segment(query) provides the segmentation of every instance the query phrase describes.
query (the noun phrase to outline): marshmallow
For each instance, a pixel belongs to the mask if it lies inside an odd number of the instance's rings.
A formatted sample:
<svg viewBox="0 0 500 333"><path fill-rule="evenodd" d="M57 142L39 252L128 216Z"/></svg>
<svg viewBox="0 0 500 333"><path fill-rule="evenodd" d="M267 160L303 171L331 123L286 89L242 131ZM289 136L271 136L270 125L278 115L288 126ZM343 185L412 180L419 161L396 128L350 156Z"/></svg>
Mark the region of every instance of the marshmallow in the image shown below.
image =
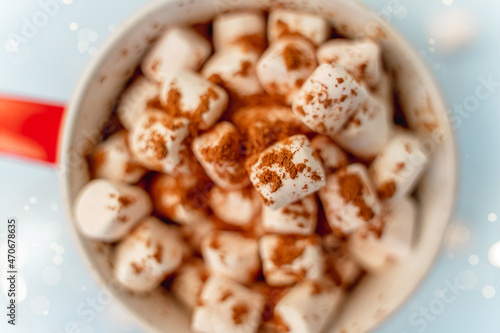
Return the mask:
<svg viewBox="0 0 500 333"><path fill-rule="evenodd" d="M183 117L189 119L193 128L204 130L209 129L217 121L224 111L228 102L228 96L225 90L205 79L196 73L187 71L180 70L175 72L166 80L162 86L160 94L160 101L166 112L175 117Z"/></svg>
<svg viewBox="0 0 500 333"><path fill-rule="evenodd" d="M151 201L148 194L142 188L115 181L97 179L89 182L81 189L75 201L75 220L82 233L88 237L107 242L114 242L125 236L137 223L141 219L151 213L152 209Z"/></svg>
<svg viewBox="0 0 500 333"><path fill-rule="evenodd" d="M198 258L193 258L184 264L178 269L170 289L175 297L189 310L193 310L195 308L202 289L205 282L208 278L209 274L202 260Z"/></svg>
<svg viewBox="0 0 500 333"><path fill-rule="evenodd" d="M331 281L325 280L315 281L305 280L295 286L284 296L277 302L274 313L288 329L286 332L293 333L318 333L322 332L331 317L336 314L343 297L342 290L334 285Z"/></svg>
<svg viewBox="0 0 500 333"><path fill-rule="evenodd" d="M150 79L161 83L167 80L172 73L180 69L197 71L203 63L208 57L212 51L210 43L193 29L180 27L170 27L144 58L141 65L142 72Z"/></svg>
<svg viewBox="0 0 500 333"><path fill-rule="evenodd" d="M299 92L295 97L292 105L292 109L296 116L307 126L314 131L324 135L332 136L337 133L353 114L354 115L361 103L366 100L367 93L364 87L357 81L341 66L326 63L317 67L317 68L302 86Z"/></svg>
<svg viewBox="0 0 500 333"><path fill-rule="evenodd" d="M184 225L195 224L201 220L205 220L208 213L208 204L207 197L209 189L204 179L194 176L176 177L164 174L160 174L153 179L150 186L150 193L155 209L158 214L175 222Z"/></svg>
<svg viewBox="0 0 500 333"><path fill-rule="evenodd" d="M319 196L324 207L326 217L331 228L345 235L349 234L373 219L380 211L380 204L379 202L365 166L361 164L352 164L327 177L326 186L319 191Z"/></svg>
<svg viewBox="0 0 500 333"><path fill-rule="evenodd" d="M215 224L213 219L205 218L197 220L196 222L189 224L181 225L181 230L182 236L186 243L190 245L192 249L198 253L201 253L201 246L204 239L215 230Z"/></svg>
<svg viewBox="0 0 500 333"><path fill-rule="evenodd" d="M230 332L245 333L256 333L259 327L264 306L264 298L260 294L249 289L231 280L220 275L211 275L205 284L200 297L198 305L194 310L192 318L192 329L194 333L226 333Z"/></svg>
<svg viewBox="0 0 500 333"><path fill-rule="evenodd" d="M371 175L374 183L379 195L382 199L395 198L401 197L411 192L425 168L428 162L428 157L425 152L423 146L417 137L408 132L403 134L398 134L392 138L377 156L370 167Z"/></svg>
<svg viewBox="0 0 500 333"><path fill-rule="evenodd" d="M234 12L224 14L215 18L213 22L213 37L214 49L217 51L229 48L237 48L245 52L255 51L260 52L265 46L266 22L263 14L259 12L247 11L249 12Z"/></svg>
<svg viewBox="0 0 500 333"><path fill-rule="evenodd" d="M262 262L262 266L265 279L268 285L275 287L286 286L297 282L305 278L318 279L323 275L324 267L324 258L322 250L317 237L313 236L296 236L274 235L264 235L259 242L259 250Z"/></svg>
<svg viewBox="0 0 500 333"><path fill-rule="evenodd" d="M389 118L391 111L373 97L369 97L360 105L356 114L346 122L343 128L337 132L333 138L343 149L360 158L368 160L374 157L388 142L392 133L393 120Z"/></svg>
<svg viewBox="0 0 500 333"><path fill-rule="evenodd" d="M212 233L202 241L201 251L206 264L210 271L226 276L242 284L248 284L253 280L260 270L260 263L258 251L258 245L257 240L249 238L245 238L241 233L229 231L217 231Z"/></svg>
<svg viewBox="0 0 500 333"><path fill-rule="evenodd" d="M382 72L381 50L377 43L369 39L357 40L342 39L338 38L328 41L320 46L317 51L317 58L320 63L330 63L342 66L349 72L359 81L366 83L370 87L374 87L379 83Z"/></svg>
<svg viewBox="0 0 500 333"><path fill-rule="evenodd" d="M203 68L202 73L203 76L213 82L220 84L232 92L240 96L247 96L262 93L262 88L257 78L255 67L259 57L257 53L246 53L236 49L226 49L215 53L207 62Z"/></svg>
<svg viewBox="0 0 500 333"><path fill-rule="evenodd" d="M366 269L370 271L376 271L382 268L390 258L402 259L410 253L416 222L416 213L417 207L415 201L409 197L405 196L398 199L391 201L379 217L362 228L358 229L351 237L349 243L349 250L358 263Z"/></svg>
<svg viewBox="0 0 500 333"><path fill-rule="evenodd" d="M174 174L186 174L189 170L189 151L184 142L185 138L189 135L189 120L182 118L174 118L163 112L159 111L148 111L141 115L129 134L128 142L130 150L136 161L149 169L162 172Z"/></svg>
<svg viewBox="0 0 500 333"><path fill-rule="evenodd" d="M139 118L148 108L148 102L158 99L161 85L142 76L133 81L131 85L121 94L117 107L117 116L124 127L130 131Z"/></svg>
<svg viewBox="0 0 500 333"><path fill-rule="evenodd" d="M318 206L315 195L310 195L291 203L276 210L273 210L268 207L264 207L262 213L262 224L265 231L273 233L284 234L313 235L316 227L318 214Z"/></svg>
<svg viewBox="0 0 500 333"><path fill-rule="evenodd" d="M215 215L226 223L229 224L242 227L248 226L254 219L260 211L261 205L261 200L257 193L253 188L249 188L234 190L226 190L215 185L210 191L209 196L209 203Z"/></svg>
<svg viewBox="0 0 500 333"><path fill-rule="evenodd" d="M240 135L234 125L229 122L225 121L217 124L209 131L193 139L192 148L193 152L207 174L215 184L226 189L240 189L247 186L249 182L248 176L244 167L244 157L242 153Z"/></svg>
<svg viewBox="0 0 500 333"><path fill-rule="evenodd" d="M313 72L317 65L315 53L313 46L308 42L299 37L289 37L275 41L271 44L262 55L256 67L256 71L259 81L266 92L271 95L280 95L285 97L288 104L291 104L293 98L299 90L302 85L312 72Z"/></svg>
<svg viewBox="0 0 500 333"><path fill-rule="evenodd" d="M291 111L291 109L283 106L269 106L265 107L245 107L238 110L233 117L233 122L244 137L246 141L247 156L251 156L256 154L280 140L286 139L290 136L307 132L308 128L304 126L301 122Z"/></svg>
<svg viewBox="0 0 500 333"><path fill-rule="evenodd" d="M347 165L349 161L347 156L344 151L337 146L331 139L326 136L318 135L311 140L311 145L314 150L315 156L321 161L326 174L330 174L335 172L341 168Z"/></svg>
<svg viewBox="0 0 500 333"><path fill-rule="evenodd" d="M306 13L300 13L295 11L282 9L277 9L270 12L268 20L268 38L271 43L275 41L276 39L288 36L300 36L304 37L317 46L329 38L331 31L330 25L325 18L317 15Z"/></svg>
<svg viewBox="0 0 500 333"><path fill-rule="evenodd" d="M154 217L149 217L142 220L138 226L117 245L113 262L114 272L116 279L125 286L132 291L139 292L145 292L150 291L158 287L165 278L177 269L182 260L182 245L179 231L176 227L168 225Z"/></svg>
<svg viewBox="0 0 500 333"><path fill-rule="evenodd" d="M249 170L250 180L263 199L264 204L274 210L296 201L316 191L325 185L325 177L323 169L319 161L313 157L313 152L309 141L305 135L295 135L279 142L268 148L258 155L256 162L249 166Z"/></svg>
<svg viewBox="0 0 500 333"><path fill-rule="evenodd" d="M333 251L327 253L325 259L327 269L326 270L329 277L337 283L341 288L348 289L354 285L360 278L363 272L360 266L350 253L347 251L346 246L341 246L341 247ZM341 243L344 245L345 242Z"/></svg>
<svg viewBox="0 0 500 333"><path fill-rule="evenodd" d="M101 178L129 183L135 183L148 171L133 160L128 148L127 138L127 134L124 130L111 136L101 143L97 145L92 153L91 158L92 173L97 178Z"/></svg>

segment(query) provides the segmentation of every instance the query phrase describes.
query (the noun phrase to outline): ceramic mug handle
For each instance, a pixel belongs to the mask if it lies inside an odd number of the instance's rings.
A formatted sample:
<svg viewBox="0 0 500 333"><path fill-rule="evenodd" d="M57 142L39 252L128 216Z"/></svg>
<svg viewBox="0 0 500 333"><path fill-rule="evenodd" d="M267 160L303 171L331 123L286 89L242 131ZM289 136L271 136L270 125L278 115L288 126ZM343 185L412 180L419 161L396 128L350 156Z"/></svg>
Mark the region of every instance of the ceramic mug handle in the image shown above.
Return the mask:
<svg viewBox="0 0 500 333"><path fill-rule="evenodd" d="M63 116L65 108L62 103L32 100L7 96L0 96L0 154L8 154L55 164L57 159L57 150Z"/></svg>

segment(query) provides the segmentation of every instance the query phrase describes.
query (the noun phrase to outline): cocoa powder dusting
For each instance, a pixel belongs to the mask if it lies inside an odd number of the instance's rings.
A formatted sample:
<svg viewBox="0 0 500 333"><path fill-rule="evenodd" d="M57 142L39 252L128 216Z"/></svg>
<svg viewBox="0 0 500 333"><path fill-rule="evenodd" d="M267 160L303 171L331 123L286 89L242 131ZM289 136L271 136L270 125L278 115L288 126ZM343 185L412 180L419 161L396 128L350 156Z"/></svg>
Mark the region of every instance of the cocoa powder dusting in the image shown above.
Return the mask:
<svg viewBox="0 0 500 333"><path fill-rule="evenodd" d="M146 145L147 149L151 150L156 160L161 160L167 157L168 153L168 150L166 141L164 137L157 132L153 132L150 137L146 143Z"/></svg>
<svg viewBox="0 0 500 333"><path fill-rule="evenodd" d="M291 179L296 179L299 173L302 173L306 167L306 163L299 163L297 164L293 162L293 158L295 153L286 148L283 148L278 151L272 151L261 157L261 162L257 168L263 168L270 167L274 165L278 165L285 169Z"/></svg>
<svg viewBox="0 0 500 333"><path fill-rule="evenodd" d="M241 69L240 71L235 73L235 75L239 75L245 77L249 75L251 70L253 66L251 62L246 60L245 60L241 62Z"/></svg>
<svg viewBox="0 0 500 333"><path fill-rule="evenodd" d="M391 198L394 194L396 190L396 185L394 181L390 181L383 183L380 187L378 191L379 197L382 199L386 199Z"/></svg>
<svg viewBox="0 0 500 333"><path fill-rule="evenodd" d="M280 236L273 252L270 259L278 268L284 265L289 265L296 259L302 255L305 250L306 244L303 240L304 238L297 236Z"/></svg>
<svg viewBox="0 0 500 333"><path fill-rule="evenodd" d="M207 89L207 93L200 96L200 100L198 105L196 109L192 110L185 110L182 108L181 101L182 95L178 89L177 89L175 81L171 83L170 88L167 94L167 99L166 103L160 107L170 115L174 117L183 117L191 120L190 126L191 128L191 132L196 132L200 123L202 122L202 115L209 110L210 106L210 101L218 99L218 93L214 89L210 88Z"/></svg>
<svg viewBox="0 0 500 333"><path fill-rule="evenodd" d="M161 263L162 261L163 250L163 246L161 244L157 244L157 248L155 254L154 252L153 258L158 262L156 263Z"/></svg>
<svg viewBox="0 0 500 333"><path fill-rule="evenodd" d="M91 170L93 175L95 175L96 171L105 163L106 155L106 154L104 151L100 150L94 154L92 159L91 160Z"/></svg>
<svg viewBox="0 0 500 333"><path fill-rule="evenodd" d="M278 31L278 36L279 38L287 36L302 36L302 34L290 28L290 26L286 23L281 20L277 20L276 25L276 27Z"/></svg>
<svg viewBox="0 0 500 333"><path fill-rule="evenodd" d="M243 51L246 52L253 51L257 51L260 53L264 51L267 46L264 38L258 34L251 34L249 35L243 35L234 40L233 44L235 44L240 45Z"/></svg>
<svg viewBox="0 0 500 333"><path fill-rule="evenodd" d="M274 193L282 187L282 180L280 176L275 172L270 170L266 170L264 171L258 175L258 177L260 184L263 184L270 185L270 189L271 193Z"/></svg>
<svg viewBox="0 0 500 333"><path fill-rule="evenodd" d="M232 317L235 324L237 325L241 325L247 319L249 311L249 308L247 304L243 303L239 303L235 305L234 305L232 309L233 311Z"/></svg>
<svg viewBox="0 0 500 333"><path fill-rule="evenodd" d="M225 291L224 291L220 298L220 302L224 302L225 301L234 294L231 292L233 291L227 290Z"/></svg>
<svg viewBox="0 0 500 333"><path fill-rule="evenodd" d="M311 64L310 60L298 49L294 45L290 44L284 48L282 55L285 61L285 65L288 70L295 70L299 69L303 67L310 66Z"/></svg>
<svg viewBox="0 0 500 333"><path fill-rule="evenodd" d="M348 174L344 172L340 172L338 177L338 181L340 189L340 194L347 203L351 203L359 208L358 215L360 217L364 220L367 221L371 220L375 215L373 211L366 203L363 197L364 192L366 190L362 181L358 175L354 174Z"/></svg>
<svg viewBox="0 0 500 333"><path fill-rule="evenodd" d="M118 201L122 207L126 207L135 202L135 199L127 196L123 196L123 195L118 197Z"/></svg>
<svg viewBox="0 0 500 333"><path fill-rule="evenodd" d="M405 165L405 163L403 162L399 162L401 163L397 163L394 169L394 172L397 173L398 173L404 169Z"/></svg>
<svg viewBox="0 0 500 333"><path fill-rule="evenodd" d="M143 270L143 266L140 265L134 262L132 262L131 265L132 269L134 270L135 274L140 274Z"/></svg>

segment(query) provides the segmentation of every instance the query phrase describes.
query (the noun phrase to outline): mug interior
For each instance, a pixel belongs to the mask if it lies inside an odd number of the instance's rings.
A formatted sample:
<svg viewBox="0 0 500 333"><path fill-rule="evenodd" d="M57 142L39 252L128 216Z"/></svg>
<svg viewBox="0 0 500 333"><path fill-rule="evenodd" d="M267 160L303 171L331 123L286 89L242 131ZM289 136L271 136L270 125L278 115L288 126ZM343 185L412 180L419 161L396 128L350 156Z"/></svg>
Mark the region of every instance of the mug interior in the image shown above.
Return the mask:
<svg viewBox="0 0 500 333"><path fill-rule="evenodd" d="M415 289L431 266L438 250L453 207L456 178L456 157L454 140L444 103L439 90L429 72L411 47L389 26L374 13L356 1L348 0L284 1L260 0L251 2L242 0L198 0L182 1L160 0L148 6L127 21L110 39L95 58L81 80L66 116L62 143L59 148L63 191L69 215L73 221L72 207L76 195L83 185L90 180L86 164L85 155L101 138L113 107L125 85L149 47L167 26L179 24L187 25L208 20L218 13L245 8L269 9L279 6L320 14L327 17L337 31L348 37L369 37L377 40L382 47L384 62L396 86L396 93L409 125L422 139L427 149L432 155L432 161L421 182L417 193L420 203L417 237L414 241L412 252L406 260L392 263L380 275L367 275L348 297L339 316L333 320L326 332L363 332L373 329L398 308ZM71 230L90 268L96 275L102 286L106 288L139 319L145 329L154 332L189 332L189 318L185 311L163 288L147 295L136 295L126 291L113 279L109 260L110 246L89 240L80 235L72 222Z"/></svg>

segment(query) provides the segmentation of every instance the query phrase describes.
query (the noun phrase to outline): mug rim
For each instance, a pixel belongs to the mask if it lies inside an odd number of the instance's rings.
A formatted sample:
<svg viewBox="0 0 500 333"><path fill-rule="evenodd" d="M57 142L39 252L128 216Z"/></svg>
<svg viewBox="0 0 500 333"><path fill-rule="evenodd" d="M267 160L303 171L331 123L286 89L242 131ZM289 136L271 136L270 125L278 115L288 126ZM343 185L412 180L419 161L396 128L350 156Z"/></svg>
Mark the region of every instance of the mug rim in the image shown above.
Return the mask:
<svg viewBox="0 0 500 333"><path fill-rule="evenodd" d="M71 223L69 227L72 240L76 243L79 254L83 257L87 271L91 271L98 285L112 295L135 320L139 326L155 332L155 327L127 304L121 300L105 281L102 275L96 270L82 241L81 236L74 222L72 204L69 200L69 174L73 171L66 164L73 136L73 130L91 81L102 64L125 36L156 9L175 4L176 0L158 0L143 6L134 13L122 21L115 32L107 36L99 48L98 52L89 62L78 80L68 104L64 111L61 122L56 162L63 177L59 181L66 210L67 223ZM447 104L441 87L427 64L419 58L414 47L400 32L374 12L372 8L360 1L354 0L351 5L359 6L362 11L373 12L372 18L385 29L392 33L390 40L406 55L410 57L410 62L418 69L419 76L428 78L432 84L429 91L434 91L439 98L439 103L445 107L440 113L445 113L445 122L449 127L449 135L446 139L450 141L453 169L448 171L452 174L451 190L453 194L449 207L446 207L446 222L445 227L449 225L456 206L459 170L458 159L458 148L455 134L451 125L449 116L445 109ZM424 280L429 277L431 270L435 268L442 244L442 239L439 246L434 252L426 271L403 300L399 303L398 307L384 316L371 330L379 328L398 312L402 311L402 308L415 293L417 289L422 287ZM332 19L327 13L326 18ZM272 5L266 9L273 9ZM443 232L441 238L445 237Z"/></svg>

